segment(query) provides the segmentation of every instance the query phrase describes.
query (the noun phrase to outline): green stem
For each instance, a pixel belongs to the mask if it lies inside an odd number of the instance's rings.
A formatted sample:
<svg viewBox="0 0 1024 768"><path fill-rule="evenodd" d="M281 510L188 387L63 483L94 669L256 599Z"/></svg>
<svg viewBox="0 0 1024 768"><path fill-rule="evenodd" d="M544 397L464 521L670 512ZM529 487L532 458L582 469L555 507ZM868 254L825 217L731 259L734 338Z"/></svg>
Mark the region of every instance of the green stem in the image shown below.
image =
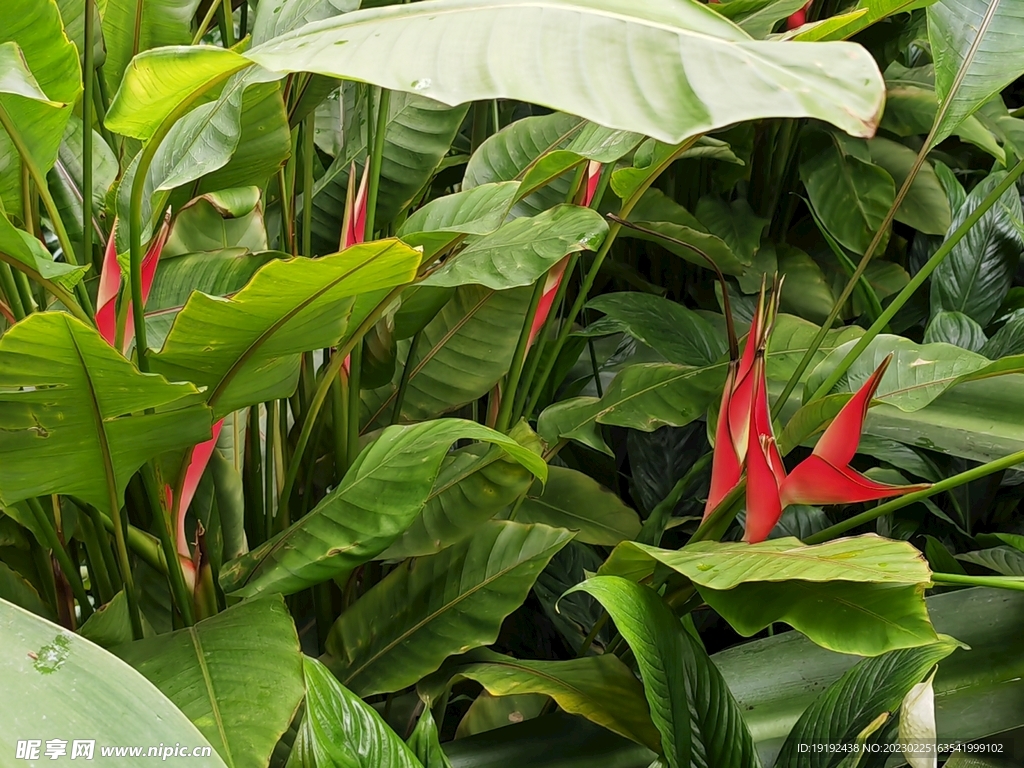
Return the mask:
<svg viewBox="0 0 1024 768"><path fill-rule="evenodd" d="M141 268L144 255L142 249L142 206L146 179L154 158L162 142L176 121L186 114L204 94L242 68L236 67L217 75L187 96L165 117L141 152L130 192L129 220L130 272L131 294L138 366L143 373L149 372L147 335L145 321L145 306L142 294L142 279Z"/></svg>
<svg viewBox="0 0 1024 768"><path fill-rule="evenodd" d="M932 582L936 584L975 586L1005 589L1019 591L1024 591L1024 577L983 576L949 573L933 572L931 576Z"/></svg>
<svg viewBox="0 0 1024 768"><path fill-rule="evenodd" d="M267 403L264 476L265 488L265 538L270 539L274 534L274 500L277 496L276 489L276 471L275 467L276 451L275 447L279 406L279 400L272 400ZM278 506L278 514L287 505L286 500L282 494L281 502ZM290 488L285 488L286 492L290 494Z"/></svg>
<svg viewBox="0 0 1024 768"><path fill-rule="evenodd" d="M946 239L935 253L917 273L897 296L884 310L878 318L818 388L808 401L817 399L830 392L839 380L870 343L889 323L895 315L969 231L1016 181L1024 172L1024 160L1021 160L1008 172L1006 176L981 202L978 206ZM780 408L785 396L785 391L778 401L776 408Z"/></svg>
<svg viewBox="0 0 1024 768"><path fill-rule="evenodd" d="M546 274L540 277L536 283L520 334L512 359L501 400L495 426L499 432L507 432L513 411L513 407L529 346L531 331L544 290L546 279Z"/></svg>
<svg viewBox="0 0 1024 768"><path fill-rule="evenodd" d="M126 539L127 544L140 559L162 575L167 575L167 565L156 538L129 524ZM107 515L78 498L72 497L77 506L88 511L91 516L94 510L103 529L116 534L114 521Z"/></svg>
<svg viewBox="0 0 1024 768"><path fill-rule="evenodd" d="M113 587L102 546L99 541L99 537L107 538L105 533L101 528L98 535L92 520L83 514L80 518L78 524L82 539L85 545L88 561L89 571L92 584L98 594L100 604L106 604L112 600L116 591Z"/></svg>
<svg viewBox="0 0 1024 768"><path fill-rule="evenodd" d="M373 132L372 152L369 160L370 164L367 194L365 232L367 238L372 239L374 235L376 220L376 213L387 121L390 106L390 92L386 89L381 89L377 107L376 126Z"/></svg>
<svg viewBox="0 0 1024 768"><path fill-rule="evenodd" d="M335 484L340 483L349 463L347 459L348 436L347 397L347 381L338 374L330 387L334 438Z"/></svg>
<svg viewBox="0 0 1024 768"><path fill-rule="evenodd" d="M473 103L472 114L471 147L471 154L476 152L479 146L487 139L490 120L491 102L487 101Z"/></svg>
<svg viewBox="0 0 1024 768"><path fill-rule="evenodd" d="M27 503L52 552L58 563L80 606L82 621L86 620L93 612L93 610L79 572L72 562L51 521L36 498L30 497Z"/></svg>
<svg viewBox="0 0 1024 768"><path fill-rule="evenodd" d="M172 596L186 627L195 624L193 608L193 599L186 584L174 537L175 533L172 527L176 525L176 520L172 522L173 510L165 510L162 500L162 495L152 466L148 463L143 466L141 475L148 503L155 516L159 518L156 526L161 549L167 569ZM180 483L174 494L175 500L181 496ZM197 572L196 579L200 578Z"/></svg>
<svg viewBox="0 0 1024 768"><path fill-rule="evenodd" d="M302 227L302 255L312 258L312 203L314 182L313 171L315 149L314 138L314 129L315 111L305 119L303 126L303 194Z"/></svg>
<svg viewBox="0 0 1024 768"><path fill-rule="evenodd" d="M776 404L773 414L781 413L789 398L811 362L828 332L864 274L877 248L894 219L895 215L907 194L928 153L932 133L929 136L918 153L910 170L857 266L831 310L826 320L821 326L787 383ZM864 336L869 340L874 337L869 333Z"/></svg>
<svg viewBox="0 0 1024 768"><path fill-rule="evenodd" d="M294 255L292 245L294 241L294 222L290 205L290 196L288 192L287 178L284 167L278 168L277 177L280 197L280 201L283 231L285 243L280 248Z"/></svg>
<svg viewBox="0 0 1024 768"><path fill-rule="evenodd" d="M22 279L27 275L54 296L62 301L72 315L88 325L92 324L93 320L78 303L72 295L62 287L43 277L39 273L20 261L15 259L4 253L0 253L0 261L6 269L0 269L0 283L6 291L5 272L10 273L10 267L14 267L15 271L11 275L13 295L8 296L8 300L17 300L18 306L11 306L16 315L21 310L22 317L30 313L25 311L24 301L21 297L23 292L18 287L19 275Z"/></svg>
<svg viewBox="0 0 1024 768"><path fill-rule="evenodd" d="M412 336L406 358L406 362L403 368L396 396L390 424L397 424L400 418L402 408L409 384L411 369L410 361L414 359L415 352L422 333L422 328Z"/></svg>
<svg viewBox="0 0 1024 768"><path fill-rule="evenodd" d="M208 30L211 23L219 8L218 4L215 0L211 0L210 5L193 38L192 45L198 45Z"/></svg>
<svg viewBox="0 0 1024 768"><path fill-rule="evenodd" d="M280 497L281 508L286 506L297 476L298 466L309 441L315 421L331 387L338 376L344 359L362 339L366 332L375 324L386 309L395 299L405 286L399 286L392 290L367 316L343 345L339 347L326 366L322 368L321 377L304 419L289 465Z"/></svg>
<svg viewBox="0 0 1024 768"><path fill-rule="evenodd" d="M83 257L87 263L93 263L92 191L93 163L92 157L93 149L92 123L93 119L93 87L94 53L93 48L94 0L84 0L84 60L82 112L83 129L82 142L82 229Z"/></svg>
<svg viewBox="0 0 1024 768"><path fill-rule="evenodd" d="M524 412L531 413L542 393L544 381L549 377L560 354L572 331L573 324L587 300L589 292L595 282L601 267L622 227L619 223L613 221L605 239L584 279L581 290L563 321L554 345L553 352L544 363L544 367L539 378L533 382L533 390L527 402ZM660 174L700 138L698 135L685 140L676 146L674 151L659 164L630 197L624 200L618 214L619 218L626 219L643 195Z"/></svg>
<svg viewBox="0 0 1024 768"><path fill-rule="evenodd" d="M926 488L889 501L831 526L807 538L804 543L815 544L827 541L849 530L914 503L989 475L996 472L1008 469L1024 462L1024 451L1019 451L937 482Z"/></svg>
<svg viewBox="0 0 1024 768"><path fill-rule="evenodd" d="M347 430L345 455L346 461L346 471L359 453L359 428L361 405L360 393L361 389L361 372L363 352L362 337L351 350L348 383L348 393L346 426Z"/></svg>
<svg viewBox="0 0 1024 768"><path fill-rule="evenodd" d="M222 9L224 40L224 48L231 48L235 43L234 26L232 4L232 0L223 0L221 5Z"/></svg>
<svg viewBox="0 0 1024 768"><path fill-rule="evenodd" d="M100 547L104 565L113 593L119 592L123 585L118 572L116 558L113 547L107 534L104 517L98 509L90 505L84 506L77 500L71 500L83 511L90 521L95 533L97 542Z"/></svg>
<svg viewBox="0 0 1024 768"><path fill-rule="evenodd" d="M14 275L9 264L5 261L0 261L0 290L2 290L10 308L12 313L17 320L23 319L26 315L17 286L14 279Z"/></svg>

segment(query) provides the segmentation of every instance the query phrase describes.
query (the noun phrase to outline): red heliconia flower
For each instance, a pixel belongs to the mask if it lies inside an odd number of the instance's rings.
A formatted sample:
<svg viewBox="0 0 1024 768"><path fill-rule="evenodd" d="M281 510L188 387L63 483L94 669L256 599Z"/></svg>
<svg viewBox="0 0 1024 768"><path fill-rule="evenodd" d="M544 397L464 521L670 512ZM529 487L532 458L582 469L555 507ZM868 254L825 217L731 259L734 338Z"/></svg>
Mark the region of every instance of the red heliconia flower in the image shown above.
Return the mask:
<svg viewBox="0 0 1024 768"><path fill-rule="evenodd" d="M97 328L101 335L110 345L114 347L117 331L116 300L121 288L121 272L116 253L115 231L118 222L115 217L106 247L97 295L97 308L95 316ZM142 295L144 301L148 298L162 251L170 232L171 209L168 208L161 226L151 242L142 262ZM132 321L133 304L129 298L121 353L126 352L134 338L134 325Z"/></svg>
<svg viewBox="0 0 1024 768"><path fill-rule="evenodd" d="M567 255L553 266L546 275L543 292L537 308L531 328L528 342L531 347L549 315L559 287L563 279L569 259ZM587 169L586 183L579 204L583 206L589 206L593 200L600 178L601 164L595 161L589 161Z"/></svg>
<svg viewBox="0 0 1024 768"><path fill-rule="evenodd" d="M806 23L806 17L813 0L809 0L809 2L800 9L787 18L786 23L786 30L792 30L798 28Z"/></svg>
<svg viewBox="0 0 1024 768"><path fill-rule="evenodd" d="M356 166L354 161L350 166L349 181L346 202L342 226L342 232L340 245L342 250L364 242L367 213L366 203L368 194L366 169L365 169L357 191L352 181L356 178Z"/></svg>
<svg viewBox="0 0 1024 768"><path fill-rule="evenodd" d="M223 426L223 418L214 424L211 439L192 447L190 453L181 495L175 504L173 498L169 500L169 507L176 519L177 541L177 547L179 554L186 558L191 559L185 532L185 516L197 489L203 474L215 449L218 438Z"/></svg>

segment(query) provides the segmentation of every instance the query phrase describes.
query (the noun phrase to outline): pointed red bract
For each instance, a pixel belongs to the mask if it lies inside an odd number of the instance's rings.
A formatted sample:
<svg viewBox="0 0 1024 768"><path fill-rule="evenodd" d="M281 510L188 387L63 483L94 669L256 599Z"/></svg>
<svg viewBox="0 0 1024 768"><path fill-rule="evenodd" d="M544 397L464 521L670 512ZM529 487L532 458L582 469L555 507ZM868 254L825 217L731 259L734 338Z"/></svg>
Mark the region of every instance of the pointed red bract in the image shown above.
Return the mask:
<svg viewBox="0 0 1024 768"><path fill-rule="evenodd" d="M206 467L215 449L223 424L223 418L214 424L211 439L192 447L182 489L182 493L176 504L170 505L176 518L177 530L177 548L180 555L191 557L185 535L185 515L192 501Z"/></svg>
<svg viewBox="0 0 1024 768"><path fill-rule="evenodd" d="M341 248L343 250L363 242L365 238L365 226L367 215L367 198L368 192L366 167L364 170L357 193L352 183L356 175L356 166L354 162L350 166L349 183L347 193L346 206L342 226Z"/></svg>
<svg viewBox="0 0 1024 768"><path fill-rule="evenodd" d="M824 432L812 452L835 466L845 466L851 462L859 445L860 437L867 413L878 387L892 359L890 354L882 362L874 372L844 407Z"/></svg>
<svg viewBox="0 0 1024 768"><path fill-rule="evenodd" d="M777 447L768 404L765 377L764 349L758 351L752 373L754 381L754 391L751 409L747 456L746 522L744 540L753 543L765 540L780 518L784 507L780 495L780 488L786 477L785 469Z"/></svg>
<svg viewBox="0 0 1024 768"><path fill-rule="evenodd" d="M532 346L537 336L544 325L550 313L569 260L567 255L550 269L546 276L543 291L532 323L527 345ZM589 206L593 200L600 178L601 164L595 161L589 161L586 180L580 205Z"/></svg>
<svg viewBox="0 0 1024 768"><path fill-rule="evenodd" d="M784 504L840 505L858 503L903 495L910 492L925 489L928 485L895 486L876 482L848 466L837 467L819 456L813 454L798 465L787 477L783 486L782 495Z"/></svg>
<svg viewBox="0 0 1024 768"><path fill-rule="evenodd" d="M715 446L713 454L710 487L703 517L705 521L726 496L740 481L743 469L742 459L736 453L730 432L728 414L737 365L731 362L723 390L718 420L716 427Z"/></svg>

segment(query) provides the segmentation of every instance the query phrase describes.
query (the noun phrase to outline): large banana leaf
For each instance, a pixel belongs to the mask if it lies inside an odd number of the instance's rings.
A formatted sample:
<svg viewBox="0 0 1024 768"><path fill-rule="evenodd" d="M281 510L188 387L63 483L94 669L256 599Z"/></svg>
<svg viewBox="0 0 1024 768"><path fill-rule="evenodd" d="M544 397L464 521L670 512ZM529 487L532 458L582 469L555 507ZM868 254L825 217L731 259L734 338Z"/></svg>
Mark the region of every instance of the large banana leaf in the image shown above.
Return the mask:
<svg viewBox="0 0 1024 768"><path fill-rule="evenodd" d="M840 43L810 45L756 41L706 7L694 2L639 4L613 0L513 0L498 6L484 0L432 0L407 6L362 10L315 23L252 48L247 55L259 64L279 72L310 71L420 94L452 105L500 96L540 104L585 117L607 127L638 131L672 143L728 124L768 116L817 117L856 135L871 135L882 100L882 82L872 59L862 48ZM714 68L689 66L696 61L716 61Z"/></svg>
<svg viewBox="0 0 1024 768"><path fill-rule="evenodd" d="M103 71L108 91L112 93L116 91L133 56L156 47L172 45L185 45L191 42L191 24L200 0L148 0L144 3L137 0L107 0L102 6L102 31L107 53Z"/></svg>
<svg viewBox="0 0 1024 768"><path fill-rule="evenodd" d="M22 152L41 173L48 171L55 161L63 130L81 90L81 71L75 47L64 34L60 13L54 0L13 0L4 6L5 23L0 31L0 110L13 135L0 126L0 200L9 211L21 212L23 208L21 181Z"/></svg>
<svg viewBox="0 0 1024 768"><path fill-rule="evenodd" d="M414 277L420 261L420 253L393 239L358 245L323 259L296 259L270 262L259 270L248 285L228 301L194 292L174 323L161 351L152 357L153 369L177 380L189 380L207 387L207 397L218 416L271 398L288 396L294 390L298 373L298 353L334 345L348 330L348 320L355 296L408 282Z"/></svg>
<svg viewBox="0 0 1024 768"><path fill-rule="evenodd" d="M423 768L422 764L375 710L346 688L317 660L304 657L303 664L306 686L306 710L288 762L288 768L325 768L330 765L339 768Z"/></svg>
<svg viewBox="0 0 1024 768"><path fill-rule="evenodd" d="M162 376L144 375L106 343L94 329L64 313L36 313L8 330L0 340L0 424L5 436L0 446L0 493L6 505L31 497L55 493L73 494L110 513L120 506L127 482L145 461L168 450L200 442L210 437L212 415L193 384L167 382Z"/></svg>
<svg viewBox="0 0 1024 768"><path fill-rule="evenodd" d="M573 538L571 533L546 526L494 521L482 526L473 537L433 556L407 560L366 593L344 613L332 628L326 644L332 669L345 685L361 695L396 691L413 684L438 669L447 657L495 642L503 619L522 604L536 579L553 555Z"/></svg>
<svg viewBox="0 0 1024 768"><path fill-rule="evenodd" d="M2 210L0 210L0 259L28 275L55 293L60 289L68 291L82 279L88 266L73 266L65 262L56 262L39 240L25 231L14 227Z"/></svg>
<svg viewBox="0 0 1024 768"><path fill-rule="evenodd" d="M874 657L892 649L920 646L936 640L925 606L923 592L931 573L923 557L912 545L867 534L809 547L792 538L778 538L752 545L744 543L699 542L674 552L628 541L618 546L600 572L623 575L637 581L652 574L658 562L689 578L707 603L743 635L750 636L776 621L784 621L828 649Z"/></svg>
<svg viewBox="0 0 1024 768"><path fill-rule="evenodd" d="M546 478L546 466L540 457L506 436L472 422L448 419L401 427L390 427L362 451L339 485L315 509L285 531L221 570L221 584L225 591L247 596L269 591L290 593L346 573L385 550L409 525L424 506L449 447L459 439L476 439L496 445L540 478Z"/></svg>
<svg viewBox="0 0 1024 768"><path fill-rule="evenodd" d="M1024 69L1024 55L1016 41L1024 34L1024 17L1018 0L941 0L928 7L928 33L935 65L935 86L940 108L931 141L932 146L947 137L988 99L1018 77Z"/></svg>
<svg viewBox="0 0 1024 768"><path fill-rule="evenodd" d="M266 765L277 741L288 728L303 697L302 662L298 636L283 601L280 597L244 602L190 628L120 646L113 651L149 679L195 723L229 766L256 768Z"/></svg>
<svg viewBox="0 0 1024 768"><path fill-rule="evenodd" d="M5 650L0 666L0 685L6 694L0 698L0 740L5 746L5 764L14 759L16 743L28 739L40 739L40 755L49 739L65 740L68 756L73 754L75 741L93 741L95 758L105 746L174 744L211 748L205 736L161 691L126 663L83 638L0 599L0 642ZM135 768L154 764L145 751L141 757L117 757L119 764ZM213 749L201 762L205 767L227 768L224 762Z"/></svg>

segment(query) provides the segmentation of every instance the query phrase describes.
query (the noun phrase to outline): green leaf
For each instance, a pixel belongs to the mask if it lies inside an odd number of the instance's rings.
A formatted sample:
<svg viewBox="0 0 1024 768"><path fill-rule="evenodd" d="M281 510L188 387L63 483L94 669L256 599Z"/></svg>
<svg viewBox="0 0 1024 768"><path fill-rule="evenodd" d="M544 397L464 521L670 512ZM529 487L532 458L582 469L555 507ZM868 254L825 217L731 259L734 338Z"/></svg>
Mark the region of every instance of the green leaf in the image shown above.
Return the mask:
<svg viewBox="0 0 1024 768"><path fill-rule="evenodd" d="M79 118L71 114L66 124L56 160L47 177L49 186L59 214L78 253L82 253L82 202L85 195L83 188L83 152L82 148L83 126ZM92 188L89 192L92 202L93 243L103 243L107 238L107 228L102 218L108 192L115 182L119 170L116 157L98 132L92 130L92 163L93 167Z"/></svg>
<svg viewBox="0 0 1024 768"><path fill-rule="evenodd" d="M307 27L250 49L248 57L273 71L310 71L420 94L451 105L499 97L516 99L571 112L612 128L637 131L671 143L730 124L767 116L818 117L859 136L871 134L883 96L876 66L863 49L842 43L805 47L755 41L711 10L688 3L662 6L633 5L626 9L611 0L583 4L571 0L517 1L497 8L485 0L446 0L425 6L361 10ZM718 87L717 75L684 68L684 61L713 59L735 68L728 90ZM549 78L551 34L559 40L558 80ZM589 42L602 39L599 70L609 75L594 78L595 57ZM641 93L634 85L639 81L662 85ZM416 46L398 46L398 39L416 39ZM671 98L651 100L650 93L672 93ZM461 41L459 47L448 43L453 34ZM465 67L465 61L482 62L481 66ZM387 59L390 67L382 69L377 62ZM441 9L445 24L437 24Z"/></svg>
<svg viewBox="0 0 1024 768"><path fill-rule="evenodd" d="M303 657L303 667L306 683L306 711L290 758L287 764L288 768L323 768L330 765L339 768L422 768L423 764L374 710L336 680L324 665L314 659Z"/></svg>
<svg viewBox="0 0 1024 768"><path fill-rule="evenodd" d="M36 589L28 579L5 563L0 560L0 604L4 601L42 618L53 621L57 618L54 609L43 600ZM100 613L96 612L86 623L87 624Z"/></svg>
<svg viewBox="0 0 1024 768"><path fill-rule="evenodd" d="M53 0L38 2L16 0L4 9L16 23L5 27L0 33L0 111L8 128L0 127L0 166L4 171L0 176L0 201L7 210L20 212L24 210L21 176L25 157L42 173L49 171L56 159L63 131L71 114L72 105L80 93L80 68L75 48L64 35L58 10Z"/></svg>
<svg viewBox="0 0 1024 768"><path fill-rule="evenodd" d="M931 311L948 310L963 312L984 326L990 322L1011 285L1024 244L1022 236L1022 208L1018 192L1011 187L977 222L937 268L931 279ZM1004 173L994 173L974 188L953 218L950 228L955 229L976 209L985 196L1003 179Z"/></svg>
<svg viewBox="0 0 1024 768"><path fill-rule="evenodd" d="M928 35L935 64L935 88L941 106L931 140L931 146L935 146L994 94L1018 77L1024 69L1024 59L1019 48L1010 41L1024 33L1024 21L1013 2L987 2L983 0L941 0L928 7Z"/></svg>
<svg viewBox="0 0 1024 768"><path fill-rule="evenodd" d="M302 699L302 658L294 625L281 598L244 602L186 629L117 647L114 651L158 687L199 728L229 766L265 766L280 736L287 730Z"/></svg>
<svg viewBox="0 0 1024 768"><path fill-rule="evenodd" d="M162 264L168 259L182 254L221 250L229 248L245 248L250 251L265 251L268 247L266 230L260 205L260 190L255 187L244 187L206 194L193 199L179 210L161 255Z"/></svg>
<svg viewBox="0 0 1024 768"><path fill-rule="evenodd" d="M1005 576L1024 576L1024 554L1012 546L998 546L990 548L960 554L956 556L958 560L978 565Z"/></svg>
<svg viewBox="0 0 1024 768"><path fill-rule="evenodd" d="M924 161L895 215L895 219L927 234L945 235L951 224L950 207L944 190L930 163ZM897 188L901 187L915 162L917 153L903 144L881 137L876 137L868 141L871 160L890 174Z"/></svg>
<svg viewBox="0 0 1024 768"><path fill-rule="evenodd" d="M747 265L751 262L759 246L762 233L768 224L768 220L757 216L747 201L742 199L727 202L715 196L705 196L698 201L695 211L696 218L713 234L723 239L737 256Z"/></svg>
<svg viewBox="0 0 1024 768"><path fill-rule="evenodd" d="M838 765L845 756L842 752L801 751L800 744L847 744L883 712L895 712L911 688L922 680L936 664L956 650L958 643L949 637L925 646L894 651L879 657L863 660L820 694L797 722L783 746L777 764L802 768L831 768ZM879 743L877 736L868 743ZM880 743L888 743L888 739L882 739Z"/></svg>
<svg viewBox="0 0 1024 768"><path fill-rule="evenodd" d="M600 572L618 574L637 580L652 574L658 562L689 578L709 605L721 614L742 635L749 636L778 620L786 622L821 646L843 652L874 656L893 649L922 645L936 639L923 602L924 586L930 582L930 570L918 551L906 542L892 541L868 534L809 547L792 538L773 539L753 545L742 543L699 542L676 552L630 542L620 544Z"/></svg>
<svg viewBox="0 0 1024 768"><path fill-rule="evenodd" d="M82 280L89 266L73 266L65 262L56 262L39 240L28 233L13 226L1 209L0 211L0 259L8 263L37 280L50 282L67 291Z"/></svg>
<svg viewBox="0 0 1024 768"><path fill-rule="evenodd" d="M79 634L84 637L102 647L110 649L116 646L132 642L132 629L127 598L125 593L122 589L114 596L110 602L99 607L79 629Z"/></svg>
<svg viewBox="0 0 1024 768"><path fill-rule="evenodd" d="M485 394L507 373L526 313L532 291L526 287L501 292L480 286L461 286L433 319L425 326L415 347L405 360L405 366L409 368L408 385L401 413L402 421L417 421L436 417L475 400ZM364 424L371 425L390 418L398 388L398 381L381 390L363 394L364 406L370 413Z"/></svg>
<svg viewBox="0 0 1024 768"><path fill-rule="evenodd" d="M0 700L0 736L6 744L13 745L30 734L33 739L66 741L69 755L75 740L99 740L101 745L180 743L195 747L211 747L206 738L168 698L136 671L113 655L84 639L0 599L0 639L6 652L0 665L0 682L9 694ZM211 754L203 758L203 764L215 768L225 768L225 764L213 750ZM144 756L140 759L122 758L122 764L136 768L154 762ZM147 713L140 721L139 713Z"/></svg>
<svg viewBox="0 0 1024 768"><path fill-rule="evenodd" d="M444 262L443 266L422 281L423 285L446 287L475 284L498 290L531 285L568 254L586 250L596 251L607 234L608 226L600 214L588 208L572 205L559 205L534 217L520 217L502 226L491 234L469 239L464 249Z"/></svg>
<svg viewBox="0 0 1024 768"><path fill-rule="evenodd" d="M661 736L661 750L670 768L683 768L691 764L692 736L691 712L688 697L685 659L687 654L687 639L680 623L653 590L614 576L596 576L571 589L567 594L582 591L595 597L614 620L619 632L629 645L636 658L653 722Z"/></svg>
<svg viewBox="0 0 1024 768"><path fill-rule="evenodd" d="M498 447L468 446L446 456L422 511L403 533L379 557L383 559L403 559L407 557L434 554L469 536L481 525L517 499L530 488L533 478L529 471L517 462L509 460ZM549 478L555 468L550 467Z"/></svg>
<svg viewBox="0 0 1024 768"><path fill-rule="evenodd" d="M358 0L275 0L264 5L257 5L252 30L253 44L257 45L294 30L314 21L320 21L359 8Z"/></svg>
<svg viewBox="0 0 1024 768"><path fill-rule="evenodd" d="M564 467L550 466L547 483L535 482L515 511L512 519L522 522L544 524L576 531L578 541L605 546L613 546L624 540L634 539L640 532L640 521L636 513L610 491L582 472Z"/></svg>
<svg viewBox="0 0 1024 768"><path fill-rule="evenodd" d="M434 175L451 146L468 110L468 105L450 107L418 94L396 92L391 94L386 125L378 202L375 221L381 225L388 223L413 203ZM339 241L350 168L355 162L358 175L364 170L367 148L367 118L365 86L345 82L342 87L343 148L314 187L314 231L318 240L333 249Z"/></svg>
<svg viewBox="0 0 1024 768"><path fill-rule="evenodd" d="M569 532L540 525L523 525L495 520L481 527L473 537L433 556L405 561L352 605L333 626L327 641L333 671L344 684L363 696L403 689L438 669L446 657L495 642L503 619L522 604L535 580L552 556L573 537Z"/></svg>
<svg viewBox="0 0 1024 768"><path fill-rule="evenodd" d="M481 684L486 692L494 696L541 694L552 697L563 711L580 715L612 731L657 751L662 738L652 722L643 687L628 667L612 654L559 661L540 661L520 660L480 648L465 655L443 670L450 684L459 679L469 679Z"/></svg>
<svg viewBox="0 0 1024 768"><path fill-rule="evenodd" d="M982 353L988 340L982 327L969 316L960 312L943 310L936 313L927 326L924 337L925 344L944 342L974 352Z"/></svg>
<svg viewBox="0 0 1024 768"><path fill-rule="evenodd" d="M803 7L798 0L732 0L729 2L721 3L714 9L737 24L754 38L762 39L767 37L773 30L778 22L789 17L798 10Z"/></svg>
<svg viewBox="0 0 1024 768"><path fill-rule="evenodd" d="M895 189L892 177L882 168L871 163L866 143L831 132L813 131L801 141L800 174L813 208L828 230L843 246L857 253L863 253L882 222L895 197Z"/></svg>
<svg viewBox="0 0 1024 768"><path fill-rule="evenodd" d="M36 496L54 493L73 494L108 512L121 505L123 493L130 478L145 461L165 451L208 440L213 419L194 386L184 383L169 384L162 376L142 374L89 327L64 313L36 313L8 330L0 339L0 426L6 435L0 450L0 493L5 504Z"/></svg>
<svg viewBox="0 0 1024 768"><path fill-rule="evenodd" d="M424 247L425 257L430 257L459 240L461 234L486 235L498 229L504 221L521 185L515 181L486 184L434 199L413 213L398 230L397 235L410 245Z"/></svg>
<svg viewBox="0 0 1024 768"><path fill-rule="evenodd" d="M495 697L483 690L476 698L460 721L455 734L456 740L464 743L471 736L500 729L513 723L519 723L538 718L550 701L548 697L536 694L529 694ZM446 754L455 742L446 742ZM600 733L610 733L595 726L591 726ZM576 722L588 724L585 719L578 718Z"/></svg>
<svg viewBox="0 0 1024 768"><path fill-rule="evenodd" d="M781 294L782 307L785 311L805 317L813 322L822 323L826 320L835 302L835 297L820 266L804 251L786 244L780 244L775 247L778 273L785 277L784 289Z"/></svg>
<svg viewBox="0 0 1024 768"><path fill-rule="evenodd" d="M245 288L228 300L212 298L201 293L193 293L177 317L160 352L151 357L153 369L175 380L190 380L207 388L207 398L218 417L252 404L290 395L297 381L300 352L335 345L349 329L348 321L356 295L397 285L413 280L420 261L420 253L393 239L357 245L343 252L315 260L303 258L270 262L261 268Z"/></svg>
<svg viewBox="0 0 1024 768"><path fill-rule="evenodd" d="M162 46L187 46L191 41L191 24L200 0L152 0L142 4L134 0L106 0L102 9L102 31L107 53L103 74L108 92L115 92L126 73L130 74L139 61L137 54ZM190 74L190 66L183 62L178 74L182 83ZM206 49L228 51L210 46L201 46ZM160 83L164 87L174 87L173 83ZM186 50L197 50L200 46L192 46Z"/></svg>
<svg viewBox="0 0 1024 768"><path fill-rule="evenodd" d="M451 764L441 747L437 727L432 715L430 707L426 706L423 710L412 733L407 740L407 744L425 768L452 768Z"/></svg>
<svg viewBox="0 0 1024 768"><path fill-rule="evenodd" d="M419 423L410 427L391 426L362 451L339 485L314 510L275 537L222 569L220 581L224 590L245 597L267 592L291 593L346 573L384 551L410 524L425 505L447 450L458 439L476 439L499 446L511 457L542 479L546 477L546 466L539 457L510 438L475 423L454 419Z"/></svg>
<svg viewBox="0 0 1024 768"><path fill-rule="evenodd" d="M997 359L1008 356L1024 354L1024 310L1014 310L1007 319L1005 323L978 351L991 359Z"/></svg>
<svg viewBox="0 0 1024 768"><path fill-rule="evenodd" d="M717 361L726 351L726 344L720 333L704 318L680 304L651 294L636 292L603 294L591 300L587 306L605 314L616 327L656 350L670 362L682 365L709 365Z"/></svg>
<svg viewBox="0 0 1024 768"><path fill-rule="evenodd" d="M628 217L630 221L660 234L690 245L702 252L726 274L741 276L751 261L734 253L729 245L720 237L707 231L706 227L681 206L658 189L648 189L636 204ZM620 236L657 242L672 253L700 267L707 268L707 262L694 250L630 228L622 228Z"/></svg>
<svg viewBox="0 0 1024 768"><path fill-rule="evenodd" d="M104 70L110 89L116 91L104 120L105 125L110 131L145 141L152 137L158 128L180 105L193 102L209 89L233 73L252 66L244 57L230 50L214 46L178 46L147 50L169 42L145 45L133 60L123 84L117 62L119 44L116 42ZM143 22L159 20L159 10L149 6L144 11L129 0L108 0L108 10L104 24L105 32L109 25L122 21L124 13L140 11L144 14ZM130 57L130 53L120 64L122 71ZM183 4L181 0L162 0L167 3ZM185 0L189 4L196 4L199 0Z"/></svg>

